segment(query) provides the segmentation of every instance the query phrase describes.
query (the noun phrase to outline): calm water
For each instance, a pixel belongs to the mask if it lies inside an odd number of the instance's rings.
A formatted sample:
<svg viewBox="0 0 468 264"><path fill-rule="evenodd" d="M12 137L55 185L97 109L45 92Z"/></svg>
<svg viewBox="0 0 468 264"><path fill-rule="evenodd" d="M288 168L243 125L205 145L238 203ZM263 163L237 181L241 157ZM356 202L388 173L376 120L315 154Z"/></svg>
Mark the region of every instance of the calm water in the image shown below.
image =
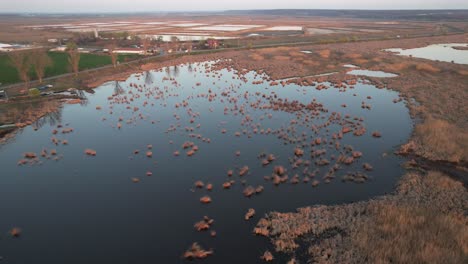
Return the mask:
<svg viewBox="0 0 468 264"><path fill-rule="evenodd" d="M362 70L353 70L351 71L350 71L346 74L355 75L371 77L388 78L396 77L398 76L397 74L389 73L381 71Z"/></svg>
<svg viewBox="0 0 468 264"><path fill-rule="evenodd" d="M317 204L338 204L366 199L392 191L395 183L403 171L400 167L402 161L391 153L409 138L412 127L408 111L403 102L395 104L391 101L398 97L397 93L362 83L344 91L334 88L321 90L296 85L270 86L268 82L256 85L251 82L263 77L252 72L245 74L246 82L233 72L226 70L206 73L202 63L134 76L116 86L115 82L107 83L88 96L87 105L64 105L61 115L42 123L39 130L28 127L8 144L0 147L0 208L2 215L0 222L0 254L8 264L39 263L57 264L88 263L182 263L181 255L194 242L198 242L206 249L213 248L214 254L202 263L256 263L263 252L271 248L266 239L252 235L253 228L260 217L272 210L291 211L299 207ZM343 124L351 124L355 117L362 117L367 133L359 137L349 133L344 135L339 150L333 145L310 147L310 142L319 137L330 141L333 133L339 133ZM344 145L351 145L364 156L352 165L341 165L330 184L324 184L323 177L334 163L330 156L343 152ZM275 165L284 165L290 178L297 173L302 181L298 184L284 183L276 187L262 177L271 174ZM18 166L17 162L29 151L40 153L43 148L57 150L60 161L41 158L41 164ZM324 107L291 111L274 111L266 106L281 99L309 104L314 99ZM364 172L361 165L369 162L375 170L365 173L373 179L363 184L340 181L347 172ZM206 215L216 220L211 230L216 230L217 236L213 239L208 232L197 232L192 226ZM324 158L331 160L331 166L317 167L309 154L312 149L327 149ZM302 159L311 161L311 165L293 169L295 146L304 144L305 154ZM244 197L241 179L248 185L265 187L264 193L248 198ZM316 188L302 182L304 174L317 169L315 179L322 183ZM187 156L181 146L185 141L192 141L200 148L192 158ZM262 153L273 153L278 159L264 168L258 156ZM75 129L73 133L53 135L51 131L58 128L54 121ZM215 185L212 191L194 190L194 183L197 179ZM5 234L13 227L19 227L23 230L21 238L14 239ZM248 208L254 208L257 213L250 221L243 220ZM53 145L51 137L68 140L68 145ZM236 181L231 190L223 190L221 185L228 180ZM210 204L201 204L199 198L208 194L214 201ZM238 176L239 167L250 166L249 175ZM83 153L86 148L97 150L97 157L88 157ZM152 144L153 158L145 157L148 144ZM379 130L383 138L373 138L370 133ZM342 113L341 119L330 119L334 112ZM372 106L371 110L361 108L362 101ZM174 75L177 83L162 78ZM226 176L229 169L235 170L232 177ZM202 139L192 138L190 134L200 134ZM131 178L140 178L140 183L133 183ZM260 133L270 127L273 133ZM276 255L279 264L286 259ZM173 156L174 151L180 151L180 157ZM202 138L209 138L211 143L203 142ZM154 173L150 178L146 176L147 171ZM140 88L130 87L135 82ZM238 130L242 136L234 136ZM190 126L194 131L185 131ZM118 129L119 118L122 128ZM132 153L138 149L141 154ZM328 121L329 125L321 128Z"/></svg>
<svg viewBox="0 0 468 264"><path fill-rule="evenodd" d="M459 64L468 64L468 50L458 50L453 47L468 47L468 44L464 43L453 43L451 44L436 44L427 46L421 48L407 49L406 50L397 48L393 49L387 49L386 51L398 53L397 55L410 56L432 60L435 60L447 62L452 62Z"/></svg>

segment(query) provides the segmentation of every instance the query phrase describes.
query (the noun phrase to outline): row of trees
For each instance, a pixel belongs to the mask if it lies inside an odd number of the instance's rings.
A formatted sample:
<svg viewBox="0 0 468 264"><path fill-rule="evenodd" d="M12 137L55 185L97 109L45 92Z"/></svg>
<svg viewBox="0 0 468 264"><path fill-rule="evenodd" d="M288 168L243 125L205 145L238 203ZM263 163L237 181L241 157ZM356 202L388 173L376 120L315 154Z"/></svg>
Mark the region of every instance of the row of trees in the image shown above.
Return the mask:
<svg viewBox="0 0 468 264"><path fill-rule="evenodd" d="M26 51L19 51L7 53L12 64L16 69L18 73L20 79L27 84L29 81L29 72L32 67L39 82L42 83L43 78L45 74L45 69L52 65L52 61L48 55L46 50L42 49L36 49L38 50Z"/></svg>
<svg viewBox="0 0 468 264"><path fill-rule="evenodd" d="M35 50L16 51L8 53L8 56L13 67L15 67L18 73L19 78L29 86L30 77L29 73L31 68L33 69L36 77L41 84L46 73L46 68L52 66L54 61L49 57L46 49L33 49ZM67 45L68 61L70 65L72 70L77 77L79 71L79 67L80 55L76 44L72 42Z"/></svg>

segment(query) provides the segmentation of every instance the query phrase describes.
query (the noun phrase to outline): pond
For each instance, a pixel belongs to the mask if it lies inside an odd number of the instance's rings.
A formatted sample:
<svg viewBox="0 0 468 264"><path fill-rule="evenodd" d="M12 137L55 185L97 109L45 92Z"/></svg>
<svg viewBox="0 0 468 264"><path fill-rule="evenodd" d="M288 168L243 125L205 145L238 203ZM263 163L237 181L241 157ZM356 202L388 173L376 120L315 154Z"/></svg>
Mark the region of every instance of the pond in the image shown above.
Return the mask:
<svg viewBox="0 0 468 264"><path fill-rule="evenodd" d="M388 78L398 77L398 75L397 74L389 73L381 71L363 70L353 70L346 73L350 75L355 75L371 77Z"/></svg>
<svg viewBox="0 0 468 264"><path fill-rule="evenodd" d="M261 263L259 257L266 249L273 250L266 238L253 235L253 229L260 218L270 211L292 211L299 207L317 204L339 204L363 200L390 192L403 171L400 165L405 160L392 154L399 145L406 142L412 130L412 122L404 102L392 103L399 93L361 82L337 89L327 82L304 87L291 83L284 86L271 83L268 76L254 72L239 73L230 69L214 70L209 62L168 68L134 75L124 82L108 82L89 94L86 103L64 106L59 115L23 129L14 140L0 147L0 209L2 213L0 229L5 235L14 226L22 229L20 238L4 236L0 241L0 254L8 264L31 263L66 264L81 263L185 263L181 257L194 241L215 252L202 263ZM193 226L205 216L215 220L209 231L198 232ZM195 187L196 181L214 185L212 191ZM255 216L248 221L243 218L250 207L256 210ZM258 190L249 198L244 195L248 185ZM38 159L27 159L23 157L26 152L37 153ZM202 204L199 199L207 195L213 200L208 204ZM96 151L96 156L89 156L84 153L87 148ZM277 263L285 263L285 258L275 255ZM223 189L224 183L233 183L230 189ZM216 237L209 235L212 230L216 231Z"/></svg>
<svg viewBox="0 0 468 264"><path fill-rule="evenodd" d="M452 43L450 44L438 44L430 45L425 47L410 49L401 49L397 48L391 49L386 49L385 51L393 52L403 56L409 56L437 61L452 62L459 64L468 64L468 44L464 43Z"/></svg>

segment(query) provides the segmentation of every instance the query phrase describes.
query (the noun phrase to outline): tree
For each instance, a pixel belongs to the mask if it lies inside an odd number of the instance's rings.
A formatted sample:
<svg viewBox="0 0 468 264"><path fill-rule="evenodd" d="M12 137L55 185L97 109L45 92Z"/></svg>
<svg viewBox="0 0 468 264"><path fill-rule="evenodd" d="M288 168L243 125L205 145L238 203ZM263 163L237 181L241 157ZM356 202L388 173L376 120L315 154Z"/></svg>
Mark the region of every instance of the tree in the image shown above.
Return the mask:
<svg viewBox="0 0 468 264"><path fill-rule="evenodd" d="M78 75L79 69L80 55L78 51L77 45L73 42L69 42L67 45L67 49L66 49L69 56L68 60L73 72L75 73L75 77L79 76Z"/></svg>
<svg viewBox="0 0 468 264"><path fill-rule="evenodd" d="M33 67L35 71L35 73L39 81L39 83L42 83L46 68L52 65L52 61L50 57L48 55L45 49L38 49L34 50L31 54L31 59Z"/></svg>
<svg viewBox="0 0 468 264"><path fill-rule="evenodd" d="M157 39L158 45L160 45L160 43L164 42L164 40L163 36L158 36Z"/></svg>
<svg viewBox="0 0 468 264"><path fill-rule="evenodd" d="M150 41L147 36L143 36L145 37L141 38L140 42L144 52L144 55L146 55L150 44Z"/></svg>
<svg viewBox="0 0 468 264"><path fill-rule="evenodd" d="M18 73L19 77L26 85L26 87L28 87L29 81L29 77L28 73L31 65L30 57L28 53L24 51L16 51L8 53L8 55L12 64L16 69Z"/></svg>
<svg viewBox="0 0 468 264"><path fill-rule="evenodd" d="M116 68L118 60L118 55L119 54L115 53L116 45L114 44L110 44L108 48L110 57L111 57L112 65L113 63L114 68Z"/></svg>
<svg viewBox="0 0 468 264"><path fill-rule="evenodd" d="M180 50L179 43L179 38L175 36L172 36L171 39L171 43L172 49L176 52Z"/></svg>
<svg viewBox="0 0 468 264"><path fill-rule="evenodd" d="M190 55L193 49L193 43L192 38L189 37L187 41L187 51Z"/></svg>
<svg viewBox="0 0 468 264"><path fill-rule="evenodd" d="M198 45L199 49L205 49L207 45L207 40L202 38L203 39L201 39L198 41Z"/></svg>

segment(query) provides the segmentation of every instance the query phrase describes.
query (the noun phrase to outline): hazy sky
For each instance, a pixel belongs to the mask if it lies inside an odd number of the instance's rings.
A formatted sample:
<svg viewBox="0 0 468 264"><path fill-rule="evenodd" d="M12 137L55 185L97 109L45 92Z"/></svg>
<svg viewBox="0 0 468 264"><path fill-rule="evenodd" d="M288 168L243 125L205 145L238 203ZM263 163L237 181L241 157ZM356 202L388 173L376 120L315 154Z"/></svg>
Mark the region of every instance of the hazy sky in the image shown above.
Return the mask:
<svg viewBox="0 0 468 264"><path fill-rule="evenodd" d="M283 8L294 9L294 8L301 9L468 9L468 0L319 0L238 0L130 0L0 0L0 12L104 12L127 11L189 11L212 10L253 9L279 9Z"/></svg>

